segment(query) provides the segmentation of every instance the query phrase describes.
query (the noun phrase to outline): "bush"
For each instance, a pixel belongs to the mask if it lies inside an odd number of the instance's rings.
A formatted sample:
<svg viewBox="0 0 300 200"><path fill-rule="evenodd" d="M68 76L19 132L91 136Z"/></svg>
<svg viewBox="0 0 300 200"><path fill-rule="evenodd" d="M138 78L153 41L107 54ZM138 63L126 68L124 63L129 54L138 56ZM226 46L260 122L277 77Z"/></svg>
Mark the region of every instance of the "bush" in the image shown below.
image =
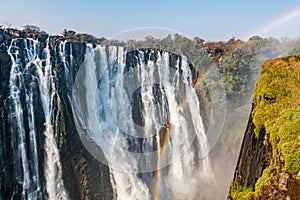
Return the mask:
<svg viewBox="0 0 300 200"><path fill-rule="evenodd" d="M233 200L248 200L252 198L254 194L253 192L253 188L251 187L245 187L240 184L241 183L234 181L236 182L232 182L230 188L230 195Z"/></svg>

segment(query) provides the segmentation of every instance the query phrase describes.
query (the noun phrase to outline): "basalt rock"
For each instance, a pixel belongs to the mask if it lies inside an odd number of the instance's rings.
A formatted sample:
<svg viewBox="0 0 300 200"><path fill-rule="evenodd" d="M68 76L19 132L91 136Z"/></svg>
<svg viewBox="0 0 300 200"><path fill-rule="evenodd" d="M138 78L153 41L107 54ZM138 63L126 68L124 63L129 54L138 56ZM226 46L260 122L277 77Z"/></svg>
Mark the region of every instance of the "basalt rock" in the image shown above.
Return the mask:
<svg viewBox="0 0 300 200"><path fill-rule="evenodd" d="M74 79L77 72L84 58L86 45L85 43L75 42L71 43L61 36L50 36L47 34L39 32L28 32L12 29L5 29L0 31L0 141L0 149L1 147L0 160L1 171L0 180L0 199L14 199L29 198L27 194L22 193L23 187L27 187L20 183L24 176L19 164L20 161L15 160L13 152L18 151L18 147L13 145L15 141L18 141L18 135L14 135L10 122L11 103L10 84L10 75L12 64L12 60L8 52L8 48L14 40L18 53L20 64L25 69L29 59L27 53L29 48L34 48L31 44L31 39L37 42L37 56L42 60L46 60L46 55L44 51L49 44L50 61L53 67L53 72L56 92L53 98L53 106L51 109L51 120L55 137L62 163L62 178L70 199L114 199L114 195L110 181L110 175L109 168L98 161L85 149L79 137L73 120L72 111L70 104L70 96ZM37 196L38 199L46 199L48 195L46 191L46 182L44 173L45 153L44 147L45 145L45 114L43 110L43 104L39 87L40 82L32 77L37 76L37 70L34 64L30 64L26 70L29 75L23 74L24 82L20 78L16 77L19 81L20 95L20 101L23 111L25 141L28 145L30 138L28 116L29 111L26 105L28 98L27 88L32 92L34 123L36 135L37 151L39 167L37 176L40 177L40 184ZM29 173L33 173L33 158L30 152L30 146L26 146L29 165ZM68 65L70 70L66 77L65 65ZM65 44L64 49L62 49L62 44ZM64 57L65 60L62 59L62 53ZM41 64L45 67L45 62ZM29 188L28 191L34 190ZM69 76L73 77L69 80L65 80L71 78Z"/></svg>
<svg viewBox="0 0 300 200"><path fill-rule="evenodd" d="M113 189L110 171L109 167L99 162L83 145L78 134L73 117L71 105L72 89L76 75L85 58L87 43L74 40L68 40L62 36L50 36L44 32L22 31L14 29L2 29L0 33L0 150L0 167L1 171L0 180L0 199L19 199L26 198L30 195L34 195L39 199L48 199L45 171L45 149L46 111L42 96L44 95L39 87L41 83L38 77L39 70L34 63L30 62L31 56L40 62L42 73L46 75L46 62L50 62L52 66L49 76L54 85L51 98L50 119L61 162L63 184L68 194L69 198L73 200L80 199L92 200L97 199L106 200L115 199L116 195ZM11 128L17 126L11 113L14 109L13 104L12 92L13 88L10 82L13 60L20 66L13 81L17 83L19 92L20 107L23 112L21 118L23 119L24 139L26 154L23 159L28 159L28 166L29 176L34 173L34 159L38 160L39 165L35 176L29 177L29 181L36 183L32 187L26 188L25 174L22 169L21 158L15 158L22 145L18 145L20 135L14 134L23 131ZM202 93L201 89L196 90L201 103L201 113L206 127L209 123L209 118L210 108L202 103L208 104L205 98L200 97ZM137 52L133 51L126 54L126 66L125 71L135 67L139 61L135 56ZM170 54L170 67L182 73L180 55ZM30 145L32 138L31 133L34 129L36 136L37 158L30 154L35 151ZM154 54L149 54L150 49L141 49L151 61L156 61L160 50L155 50ZM142 119L139 118L141 106L137 103L134 111L135 123L142 125ZM199 75L193 66L189 65L192 74L190 82L195 83ZM157 104L161 104L161 95L154 85L153 90L157 92L156 97ZM32 94L32 112L27 105ZM178 60L180 61L178 69L175 67ZM34 53L38 55L28 54L29 50ZM138 101L139 94L135 94ZM39 176L39 182L35 181Z"/></svg>
<svg viewBox="0 0 300 200"><path fill-rule="evenodd" d="M263 126L259 133L259 137L257 138L254 133L255 126L252 120L252 116L250 115L249 120L243 141L238 162L237 167L235 171L234 180L244 184L245 186L249 187L255 187L255 184L265 168L270 165L270 161L272 153L272 147L264 144L265 130Z"/></svg>

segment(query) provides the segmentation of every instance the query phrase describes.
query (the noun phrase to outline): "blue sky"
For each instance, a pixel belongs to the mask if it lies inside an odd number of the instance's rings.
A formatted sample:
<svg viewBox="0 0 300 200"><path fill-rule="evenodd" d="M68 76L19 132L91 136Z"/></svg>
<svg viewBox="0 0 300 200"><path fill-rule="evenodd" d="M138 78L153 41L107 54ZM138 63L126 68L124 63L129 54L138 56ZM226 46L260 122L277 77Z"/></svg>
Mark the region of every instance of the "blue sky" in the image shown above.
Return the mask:
<svg viewBox="0 0 300 200"><path fill-rule="evenodd" d="M38 25L42 29L53 34L60 34L64 28L72 29L78 32L86 32L101 37L103 36L109 38L114 35L127 30L145 27L160 27L166 29L171 29L182 33L190 37L197 36L209 41L214 40L227 40L232 37L245 39L250 35L281 16L300 7L300 0L281 0L277 1L271 0L254 0L250 1L224 0L204 1L198 0L184 0L180 1L174 0L167 0L163 1L153 0L149 1L137 0L120 1L114 0L107 1L95 0L66 0L62 1L54 0L30 0L26 1L6 0L0 0L1 9L0 14L0 24L6 25L10 24L14 27L22 27L23 25L30 24ZM286 37L300 37L300 15L289 20L288 24L283 24L281 28L278 24L277 31L271 31L265 36Z"/></svg>

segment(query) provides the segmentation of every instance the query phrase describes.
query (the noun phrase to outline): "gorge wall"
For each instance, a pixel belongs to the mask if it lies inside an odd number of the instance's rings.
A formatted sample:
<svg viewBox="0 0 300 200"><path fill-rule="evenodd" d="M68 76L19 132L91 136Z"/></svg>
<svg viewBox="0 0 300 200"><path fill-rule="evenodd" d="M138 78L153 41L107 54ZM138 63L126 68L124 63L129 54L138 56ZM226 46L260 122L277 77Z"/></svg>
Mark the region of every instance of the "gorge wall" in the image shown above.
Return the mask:
<svg viewBox="0 0 300 200"><path fill-rule="evenodd" d="M66 39L62 36L51 36L42 32L27 32L11 29L2 29L0 33L0 146L1 150L0 157L1 172L0 177L0 199L101 199L105 200L116 199L189 199L193 200L201 196L207 199L213 199L214 179L208 154L209 147L205 131L210 118L201 116L209 116L210 106L202 104L201 90L192 88L198 78L198 72L185 57L155 49L136 49L127 52L123 47L105 46ZM112 154L117 159L124 159L123 166L130 159L137 159L137 166L144 170L143 173L123 173L99 162L90 152L83 143L75 123L72 107L72 94L76 76L80 68L88 70L83 74L88 75L78 86L85 87L83 91L88 97L94 75L107 66L106 73L96 86L98 91L98 120L106 125L107 137L117 138L121 143ZM132 132L139 135L137 124L147 129L148 138L137 139L121 131L115 131L109 101L112 101L112 90L122 97L130 95L130 79L119 87L115 86L125 73L130 73L136 71L137 80L146 84L148 80L152 84L150 88L137 87L130 104L131 112L128 119L124 119ZM123 145L126 150L135 153L148 153L153 151L155 155L150 161L121 154ZM186 155L179 158L174 166L159 170L168 159L177 159L176 155L184 151ZM88 138L101 143L100 147L105 149L105 144L91 133ZM128 106L123 106L122 98L118 105L120 113L124 113ZM160 80L170 84L170 89L160 84ZM86 106L93 100L87 98ZM185 101L187 94L190 101ZM192 143L182 143L186 140Z"/></svg>
<svg viewBox="0 0 300 200"><path fill-rule="evenodd" d="M70 104L71 91L76 72L83 61L85 52L86 44L78 42L68 42L62 37L57 36L52 37L43 33L27 33L17 30L0 30L0 40L1 44L0 53L0 123L1 147L0 164L1 168L0 183L0 199L108 199L113 199L114 195L110 181L110 176L108 167L98 162L84 147L77 133L73 119Z"/></svg>
<svg viewBox="0 0 300 200"><path fill-rule="evenodd" d="M261 70L260 76L254 91L254 98L252 110L244 137L240 154L234 176L234 179L231 185L228 199L300 199L300 115L300 90L300 56L292 56L290 57L276 59L265 62Z"/></svg>

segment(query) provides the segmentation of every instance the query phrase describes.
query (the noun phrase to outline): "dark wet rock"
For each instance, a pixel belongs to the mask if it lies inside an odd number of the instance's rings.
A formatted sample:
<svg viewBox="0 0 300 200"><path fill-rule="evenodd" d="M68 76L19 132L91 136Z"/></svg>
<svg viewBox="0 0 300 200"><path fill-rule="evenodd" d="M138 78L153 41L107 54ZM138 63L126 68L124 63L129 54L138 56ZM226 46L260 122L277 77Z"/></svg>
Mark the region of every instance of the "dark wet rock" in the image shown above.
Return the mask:
<svg viewBox="0 0 300 200"><path fill-rule="evenodd" d="M61 160L63 167L63 178L65 181L65 186L68 191L73 191L69 194L71 199L99 199L104 200L109 199L113 199L113 191L111 185L109 168L105 165L102 164L89 153L82 143L77 132L73 119L72 111L70 103L70 89L65 76L65 70L64 65L59 58L59 45L63 38L59 37L54 38L50 38L50 45L52 45L54 58L53 63L55 67L56 75L56 85L60 101L56 103L54 110L55 112L55 120L53 123L56 134L59 134L58 142L60 150L60 154L61 158L69 158ZM72 64L72 68L69 75L73 76L72 84L77 72L84 59L86 44L78 42L66 42L65 47L66 60L70 65L71 61L71 52L73 57Z"/></svg>
<svg viewBox="0 0 300 200"><path fill-rule="evenodd" d="M0 42L1 44L4 40L5 39L3 35L2 34L1 32L0 34Z"/></svg>
<svg viewBox="0 0 300 200"><path fill-rule="evenodd" d="M245 135L243 141L238 162L237 167L235 171L234 180L244 184L245 186L250 187L248 186L255 187L256 180L261 176L263 171L266 167L270 165L271 155L272 155L272 151L271 147L264 144L265 131L264 127L260 130L258 139L255 135L254 130L255 126L252 120L252 116L250 116L247 127Z"/></svg>
<svg viewBox="0 0 300 200"><path fill-rule="evenodd" d="M22 174L22 169L16 167L14 163L13 152L19 147L10 145L19 137L14 135L10 120L11 104L9 84L9 80L12 63L11 59L7 52L7 47L14 38L17 48L12 51L19 51L20 61L24 68L27 61L25 48L30 44L30 40L23 40L27 38L39 41L39 50L38 55L41 59L45 59L45 50L49 38L49 44L55 84L57 92L53 99L54 103L51 116L55 137L59 148L59 152L61 159L64 184L71 199L98 199L105 200L114 198L114 194L111 185L109 168L98 161L85 149L79 137L74 123L73 118L69 95L73 85L68 85L75 80L68 82L65 75L64 66L59 54L60 49L59 44L66 39L60 36L50 36L42 32L28 32L12 29L6 29L0 31L0 42L5 44L0 46L0 151L0 164L1 168L0 183L0 199L21 199L23 186L18 181L19 174ZM31 76L24 74L24 82L18 77L16 77L21 92L20 95L21 106L24 111L24 122L25 140L28 144L29 132L27 111L26 104L26 88L31 91L34 105L33 111L35 124L38 159L41 163L38 168L41 185L41 192L38 199L47 199L46 182L44 174L44 162L45 154L44 150L45 140L45 120L39 87L39 81ZM86 47L86 43L76 42L66 42L66 63L72 63L71 73L74 79L80 66L83 61ZM36 67L33 63L27 67L27 73L36 76L37 71ZM28 154L29 162L33 162L30 154ZM73 58L69 57L72 52ZM33 163L28 164L33 167Z"/></svg>
<svg viewBox="0 0 300 200"><path fill-rule="evenodd" d="M25 49L30 45L30 40L36 40L39 42L38 55L40 59L45 59L47 55L44 50L49 43L51 59L50 60L53 66L52 74L56 92L52 100L53 106L51 112L51 120L56 142L58 146L62 167L64 185L69 195L70 199L74 200L81 199L93 199L107 200L114 199L115 195L111 183L109 167L99 162L85 147L80 140L73 118L71 104L71 97L73 83L77 72L84 60L87 44L81 41L66 38L62 36L50 36L44 32L22 31L14 29L0 29L0 42L4 44L0 46L0 160L0 164L2 172L0 176L0 199L21 199L23 186L18 181L17 175L22 174L22 169L15 167L13 156L13 152L19 147L11 145L12 141L16 140L17 136L13 134L9 118L12 106L10 97L9 80L12 63L11 59L7 52L7 48L14 38L17 48L11 51L19 51L20 62L23 64L23 71L27 62ZM24 115L24 129L26 136L26 141L29 141L28 113L25 106L29 92L31 92L34 106L33 111L35 124L38 160L43 164L45 157L45 114L43 110L43 104L39 87L39 81L33 77L37 75L37 69L36 64L32 63L26 67L26 73L23 82L18 76L17 78L21 92L20 98ZM126 63L125 72L136 67L142 61L137 58L138 50L132 50L126 54ZM46 182L44 172L44 165L40 163L38 171L41 183L41 191L39 195L40 199L47 199ZM136 124L143 125L143 120L140 115L144 106L140 103L135 103L133 117ZM146 59L156 62L159 54L160 50L141 49L138 51L144 51ZM156 97L155 100L157 104L162 104L162 93L157 85L153 89ZM174 54L170 54L170 67L176 66L179 56ZM193 73L193 83L197 80L198 74L191 64L190 67ZM140 102L140 94L136 93L133 97L135 101ZM182 71L180 62L178 66L172 68L176 70ZM62 49L65 56L65 64L61 57ZM206 108L201 113L207 114L210 110ZM141 148L133 146L130 150L139 149ZM129 137L129 142L135 140ZM41 64L45 67L45 62ZM160 144L155 144L156 148ZM143 141L140 139L139 144Z"/></svg>

